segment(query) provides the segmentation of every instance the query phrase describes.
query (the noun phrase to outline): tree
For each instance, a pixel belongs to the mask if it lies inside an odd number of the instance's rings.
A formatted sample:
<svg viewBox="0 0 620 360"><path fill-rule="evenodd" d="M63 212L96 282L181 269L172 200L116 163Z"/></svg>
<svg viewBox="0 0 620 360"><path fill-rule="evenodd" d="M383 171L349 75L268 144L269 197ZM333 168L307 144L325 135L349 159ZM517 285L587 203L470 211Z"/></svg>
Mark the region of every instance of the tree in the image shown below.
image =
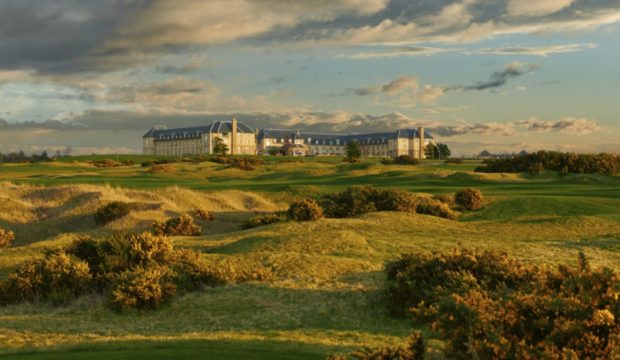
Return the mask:
<svg viewBox="0 0 620 360"><path fill-rule="evenodd" d="M361 152L358 145L357 141L353 140L348 142L346 148L346 152L347 158L349 162L354 162L360 158L361 156Z"/></svg>
<svg viewBox="0 0 620 360"><path fill-rule="evenodd" d="M219 137L215 137L217 138L214 138L213 152L218 155L222 155L223 156L227 154L229 150L228 146L224 143L223 139Z"/></svg>
<svg viewBox="0 0 620 360"><path fill-rule="evenodd" d="M448 146L447 144L440 143L437 145L439 156L439 158L449 158L451 155L451 151Z"/></svg>
<svg viewBox="0 0 620 360"><path fill-rule="evenodd" d="M50 159L49 158L48 152L45 149L40 156L40 159L45 161L46 160Z"/></svg>
<svg viewBox="0 0 620 360"><path fill-rule="evenodd" d="M439 158L439 149L435 144L431 143L430 143L426 146L425 151L426 158L435 159Z"/></svg>

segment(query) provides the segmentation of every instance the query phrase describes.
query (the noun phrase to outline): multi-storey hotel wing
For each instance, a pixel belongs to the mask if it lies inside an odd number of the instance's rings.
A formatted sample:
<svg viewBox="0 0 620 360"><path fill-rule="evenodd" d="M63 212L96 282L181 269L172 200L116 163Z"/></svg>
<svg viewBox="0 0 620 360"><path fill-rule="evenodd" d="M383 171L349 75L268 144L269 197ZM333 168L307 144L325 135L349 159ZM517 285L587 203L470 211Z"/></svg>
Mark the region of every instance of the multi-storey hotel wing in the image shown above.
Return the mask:
<svg viewBox="0 0 620 360"><path fill-rule="evenodd" d="M143 136L143 153L151 155L166 155L171 156L194 155L206 155L213 154L214 143L216 138L220 138L229 147L229 154L257 154L255 133L250 127L243 123L234 119L231 121L215 121L209 126L169 129L158 126L151 129Z"/></svg>
<svg viewBox="0 0 620 360"><path fill-rule="evenodd" d="M334 155L341 156L345 155L347 143L353 140L357 142L364 157L394 157L406 155L416 158L425 158L425 149L428 144L434 142L433 136L422 128L417 129L400 129L390 132L359 134L318 133L302 132L285 129L263 129L258 132L257 139L257 145L258 153L268 153L273 149L289 154L298 155L306 155L325 156Z"/></svg>
<svg viewBox="0 0 620 360"><path fill-rule="evenodd" d="M210 126L170 129L155 127L147 132L143 137L143 149L145 154L177 156L188 155L204 155L213 154L213 146L215 138L220 138L228 146L230 154L260 154L264 155L275 152L291 155L334 156L342 156L346 154L346 144L353 140L357 142L364 157L394 157L406 155L416 158L425 158L425 148L430 143L434 143L434 139L431 134L422 128L412 129L399 129L389 132L361 134L348 134L303 132L286 129L262 129L255 132L247 124L233 120L231 121L215 121Z"/></svg>

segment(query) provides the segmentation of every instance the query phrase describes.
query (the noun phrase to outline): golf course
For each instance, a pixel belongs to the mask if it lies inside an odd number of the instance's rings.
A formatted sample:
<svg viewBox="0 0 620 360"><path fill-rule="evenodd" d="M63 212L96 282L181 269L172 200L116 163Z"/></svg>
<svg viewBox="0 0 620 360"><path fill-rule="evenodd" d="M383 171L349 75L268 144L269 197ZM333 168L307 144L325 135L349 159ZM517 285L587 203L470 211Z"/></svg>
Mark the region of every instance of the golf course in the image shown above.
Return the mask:
<svg viewBox="0 0 620 360"><path fill-rule="evenodd" d="M0 279L6 279L21 263L64 248L82 237L105 238L117 232L140 232L149 230L152 223L200 209L213 213L213 220L200 222L202 229L200 236L171 236L175 248L197 251L208 263L223 267L267 267L274 273L270 278L211 287L179 296L157 309L119 312L107 306L104 296L89 293L60 306L44 302L27 302L0 307L0 356L4 359L209 359L324 359L328 354L344 353L363 347L380 347L400 344L414 331L421 331L427 342L426 358L440 359L445 345L426 325L389 315L384 296L386 263L408 253L423 254L450 252L460 248L501 251L527 264L556 266L562 264L574 266L583 252L593 268L620 270L620 179L619 175L539 173L474 173L481 161L469 160L450 164L442 160L423 160L417 165L385 164L375 159L350 164L339 158L308 158L268 157L251 171L205 160L173 159L166 171L158 172L140 163L163 160L157 157L125 155L119 156L64 157L57 161L0 165L0 227L16 234L11 246L0 250ZM249 228L242 225L253 216L287 210L292 202L342 191L354 185L371 185L378 189L399 189L430 197L454 193L465 188L478 188L485 196L484 208L476 211L459 211L456 220L410 212L377 211L345 218L323 218L308 222L286 221ZM100 226L92 216L103 205L118 201L138 204L129 215ZM91 162L106 159L125 162L123 166L97 167Z"/></svg>

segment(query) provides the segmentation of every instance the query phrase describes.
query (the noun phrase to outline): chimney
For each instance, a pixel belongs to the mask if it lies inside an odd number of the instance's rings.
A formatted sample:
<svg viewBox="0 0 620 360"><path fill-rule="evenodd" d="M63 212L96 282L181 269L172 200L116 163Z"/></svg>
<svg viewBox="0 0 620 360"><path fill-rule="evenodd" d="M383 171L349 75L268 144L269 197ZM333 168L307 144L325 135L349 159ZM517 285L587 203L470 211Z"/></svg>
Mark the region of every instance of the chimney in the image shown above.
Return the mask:
<svg viewBox="0 0 620 360"><path fill-rule="evenodd" d="M419 127L418 131L419 135L419 159L421 159L425 158L425 144L424 129L423 127Z"/></svg>
<svg viewBox="0 0 620 360"><path fill-rule="evenodd" d="M237 143L237 122L236 118L232 118L231 129L231 147L230 151L231 155L235 154Z"/></svg>

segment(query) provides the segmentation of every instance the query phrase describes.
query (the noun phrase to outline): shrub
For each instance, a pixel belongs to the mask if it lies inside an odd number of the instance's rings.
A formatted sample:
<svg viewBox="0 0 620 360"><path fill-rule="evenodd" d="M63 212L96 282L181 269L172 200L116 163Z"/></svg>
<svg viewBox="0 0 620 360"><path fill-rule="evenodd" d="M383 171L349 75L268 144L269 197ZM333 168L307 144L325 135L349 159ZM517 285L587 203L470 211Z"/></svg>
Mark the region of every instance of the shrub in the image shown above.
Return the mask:
<svg viewBox="0 0 620 360"><path fill-rule="evenodd" d="M452 220L456 220L458 216L450 207L448 204L441 202L437 200L430 199L426 199L418 204L416 209L417 213L439 217Z"/></svg>
<svg viewBox="0 0 620 360"><path fill-rule="evenodd" d="M94 215L95 222L99 225L104 225L124 217L130 213L131 209L131 205L128 203L117 201L107 204L97 209Z"/></svg>
<svg viewBox="0 0 620 360"><path fill-rule="evenodd" d="M417 165L419 164L419 160L407 155L400 155L394 159L394 163L396 164L403 165Z"/></svg>
<svg viewBox="0 0 620 360"><path fill-rule="evenodd" d="M131 166L135 165L135 162L132 160L124 160L121 162L123 166Z"/></svg>
<svg viewBox="0 0 620 360"><path fill-rule="evenodd" d="M464 164L464 160L459 158L449 158L445 160L446 165L447 164L456 164L461 165L459 164Z"/></svg>
<svg viewBox="0 0 620 360"><path fill-rule="evenodd" d="M168 303L174 296L176 292L176 288L170 279L170 274L167 269L159 267L144 268L139 267L134 269L126 271L117 276L114 282L110 297L110 303L113 308L118 311L126 311L130 309L142 309L146 310L159 308L163 304Z"/></svg>
<svg viewBox="0 0 620 360"><path fill-rule="evenodd" d="M284 214L280 213L273 213L275 214L260 215L251 217L244 222L242 226L243 229L248 229L275 223L287 221L288 217Z"/></svg>
<svg viewBox="0 0 620 360"><path fill-rule="evenodd" d="M2 228L0 228L0 248L6 247L10 247L11 243L14 241L15 237L14 233L11 231L6 230Z"/></svg>
<svg viewBox="0 0 620 360"><path fill-rule="evenodd" d="M213 221L214 219L215 218L213 213L206 210L200 209L196 209L193 211L193 215L194 217L204 221Z"/></svg>
<svg viewBox="0 0 620 360"><path fill-rule="evenodd" d="M347 360L351 359L360 360L423 360L425 352L425 345L423 337L421 333L415 332L408 338L406 346L399 346L380 348L377 349L367 348L350 353L349 356L339 355L329 355L326 360Z"/></svg>
<svg viewBox="0 0 620 360"><path fill-rule="evenodd" d="M457 205L463 209L468 210L477 210L481 209L484 205L485 200L483 195L481 191L477 189L473 188L469 188L458 191L455 195L455 201Z"/></svg>
<svg viewBox="0 0 620 360"><path fill-rule="evenodd" d="M495 291L509 290L529 285L535 280L538 274L538 269L521 263L508 257L506 253L489 251L479 252L466 249L462 249L452 253L416 254L403 255L400 259L387 264L386 271L388 281L387 296L390 312L395 315L405 315L410 308L416 307L433 309L444 299L452 294L463 294L472 289L486 288Z"/></svg>
<svg viewBox="0 0 620 360"><path fill-rule="evenodd" d="M64 304L89 291L92 278L87 263L67 254L60 253L58 254L49 254L43 259L29 261L19 266L16 272L10 275L4 287L5 299L2 301L15 303L22 301L49 301L57 305Z"/></svg>
<svg viewBox="0 0 620 360"><path fill-rule="evenodd" d="M131 263L142 266L146 266L152 263L162 264L166 264L171 256L173 251L173 246L171 240L164 236L155 236L147 232L139 234L133 234L128 237L130 247L127 255Z"/></svg>
<svg viewBox="0 0 620 360"><path fill-rule="evenodd" d="M451 207L454 206L455 202L455 195L453 194L439 194L433 196L433 200L435 200L445 204Z"/></svg>
<svg viewBox="0 0 620 360"><path fill-rule="evenodd" d="M386 190L378 193L376 197L375 204L376 209L380 211L416 212L418 201L415 195L409 192L401 190Z"/></svg>
<svg viewBox="0 0 620 360"><path fill-rule="evenodd" d="M201 235L202 229L199 225L195 224L193 218L187 214L183 214L179 217L169 219L164 222L154 222L152 226L154 234L159 235L182 236L197 236Z"/></svg>
<svg viewBox="0 0 620 360"><path fill-rule="evenodd" d="M304 200L291 204L288 210L288 214L291 219L298 221L306 221L315 220L319 219L323 217L323 213L322 209L316 201L311 199L304 199Z"/></svg>
<svg viewBox="0 0 620 360"><path fill-rule="evenodd" d="M256 169L258 166L263 164L263 163L262 159L254 158L249 158L243 157L241 158L230 158L229 163L230 166L236 168L243 170L247 170L248 171Z"/></svg>
<svg viewBox="0 0 620 360"><path fill-rule="evenodd" d="M397 308L409 307L416 318L429 321L432 327L446 343L446 357L458 359L482 358L545 359L576 359L589 358L612 359L618 357L620 346L620 298L620 276L610 269L591 270L584 256L580 255L579 267L560 266L556 269L542 268L523 264L496 253L482 253L462 252L456 255L436 255L423 258L416 256L405 257L388 267L392 305L397 304Z"/></svg>
<svg viewBox="0 0 620 360"><path fill-rule="evenodd" d="M123 165L121 163L114 160L109 159L106 159L102 160L94 160L90 162L96 167L106 167L104 168L111 167L119 167Z"/></svg>
<svg viewBox="0 0 620 360"><path fill-rule="evenodd" d="M342 218L356 216L358 215L377 211L375 203L379 193L379 191L370 185L364 185L362 186L353 186L346 189L342 192L328 195L324 198L330 199L335 205L335 209L333 211L333 217Z"/></svg>
<svg viewBox="0 0 620 360"><path fill-rule="evenodd" d="M172 173L176 172L176 167L172 165L166 164L156 164L151 167L150 172L150 173L154 174L161 173Z"/></svg>
<svg viewBox="0 0 620 360"><path fill-rule="evenodd" d="M141 167L152 167L154 164L154 162L152 161L145 161L141 163Z"/></svg>

